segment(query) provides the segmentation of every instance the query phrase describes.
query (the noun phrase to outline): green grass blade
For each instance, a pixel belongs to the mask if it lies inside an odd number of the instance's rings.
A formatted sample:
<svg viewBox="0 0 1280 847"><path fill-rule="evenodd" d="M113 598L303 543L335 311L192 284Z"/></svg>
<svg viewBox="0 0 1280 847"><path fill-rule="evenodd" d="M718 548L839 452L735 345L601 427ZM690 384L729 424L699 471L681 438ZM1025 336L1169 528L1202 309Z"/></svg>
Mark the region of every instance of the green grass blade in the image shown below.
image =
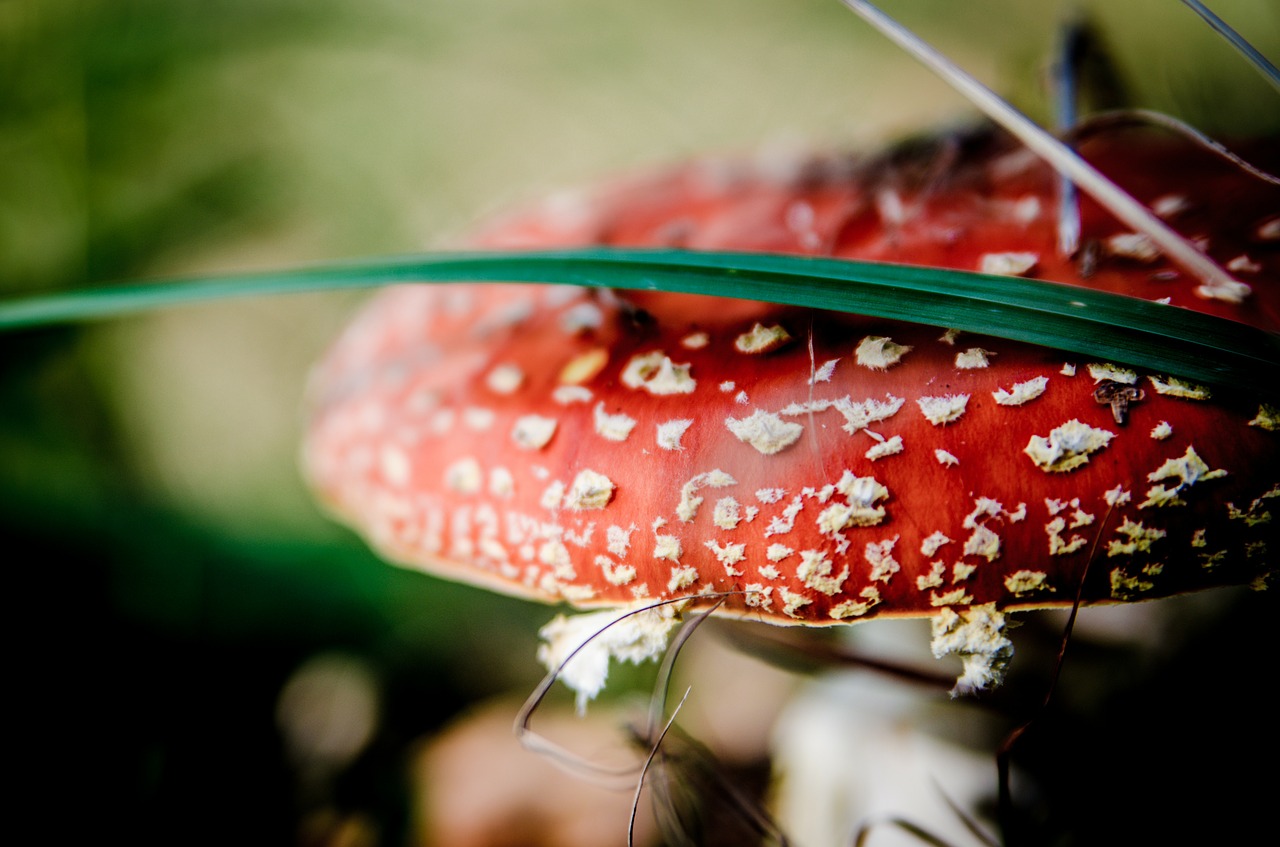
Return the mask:
<svg viewBox="0 0 1280 847"><path fill-rule="evenodd" d="M1186 378L1271 394L1275 374L1280 371L1280 336L1220 318L1133 298L1041 281L933 268L804 257L733 253L591 248L545 252L449 253L376 258L291 270L102 288L0 303L0 330L118 316L159 308L237 297L363 287L406 282L545 282L609 288L671 291L751 299L923 323L1023 341Z"/></svg>

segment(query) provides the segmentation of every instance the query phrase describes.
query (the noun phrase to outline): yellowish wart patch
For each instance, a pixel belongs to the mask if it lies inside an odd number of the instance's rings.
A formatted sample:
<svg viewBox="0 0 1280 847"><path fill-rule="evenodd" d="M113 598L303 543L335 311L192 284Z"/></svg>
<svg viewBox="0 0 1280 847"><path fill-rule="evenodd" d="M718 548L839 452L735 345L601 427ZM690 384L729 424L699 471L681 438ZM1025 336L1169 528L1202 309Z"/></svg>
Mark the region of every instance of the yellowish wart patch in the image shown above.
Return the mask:
<svg viewBox="0 0 1280 847"><path fill-rule="evenodd" d="M1166 535L1165 531L1154 528L1147 529L1141 522L1134 522L1126 517L1120 527L1117 528L1117 534L1124 536L1124 540L1120 539L1114 539L1108 543L1108 557L1113 557L1121 555L1131 555L1136 553L1149 551L1153 543Z"/></svg>
<svg viewBox="0 0 1280 847"><path fill-rule="evenodd" d="M898 412L905 401L892 395L886 395L886 400L882 402L871 398L860 402L854 402L847 396L833 401L831 405L846 419L842 429L852 435L875 423L888 419ZM796 414L803 414L806 410L800 410ZM791 414L790 409L785 412Z"/></svg>
<svg viewBox="0 0 1280 847"><path fill-rule="evenodd" d="M829 382L833 374L839 358L825 361L821 366L817 367L810 379L809 384L813 385L819 382Z"/></svg>
<svg viewBox="0 0 1280 847"><path fill-rule="evenodd" d="M707 347L710 340L709 335L705 332L694 332L684 337L680 342L683 347L690 350L698 350Z"/></svg>
<svg viewBox="0 0 1280 847"><path fill-rule="evenodd" d="M873 581L888 583L893 575L900 570L900 565L891 554L899 536L894 536L893 538L866 544L864 550L865 559L871 567L869 578Z"/></svg>
<svg viewBox="0 0 1280 847"><path fill-rule="evenodd" d="M745 559L745 544L720 544L715 541L706 541L705 546L712 551L729 576L742 576L744 572L734 567Z"/></svg>
<svg viewBox="0 0 1280 847"><path fill-rule="evenodd" d="M847 565L837 576L832 576L833 565L825 552L818 550L803 550L800 554L802 560L797 569L797 577L809 588L829 596L838 593L849 574Z"/></svg>
<svg viewBox="0 0 1280 847"><path fill-rule="evenodd" d="M930 589L942 587L944 581L943 576L945 572L945 564L942 560L938 560L931 563L929 573L917 577L916 584L917 590L922 592Z"/></svg>
<svg viewBox="0 0 1280 847"><path fill-rule="evenodd" d="M1166 421L1162 420L1150 431L1150 437L1155 440L1164 440L1172 436L1173 430L1170 424Z"/></svg>
<svg viewBox="0 0 1280 847"><path fill-rule="evenodd" d="M1228 555L1228 550L1221 550L1210 553L1203 553L1199 554L1199 559L1201 567L1206 571L1212 571L1227 561Z"/></svg>
<svg viewBox="0 0 1280 847"><path fill-rule="evenodd" d="M1254 261L1246 254L1239 254L1226 263L1226 269L1236 273L1259 273L1262 269L1262 265Z"/></svg>
<svg viewBox="0 0 1280 847"><path fill-rule="evenodd" d="M1044 591L1052 592L1054 589L1047 583L1047 573L1027 570L1019 570L1007 577L1004 582L1006 589L1016 596L1021 597L1034 593Z"/></svg>
<svg viewBox="0 0 1280 847"><path fill-rule="evenodd" d="M1045 526L1049 542L1049 551L1051 555L1066 555L1076 552L1087 544L1087 539L1079 535L1073 535L1069 541L1063 541L1062 532L1067 528L1065 517L1055 517Z"/></svg>
<svg viewBox="0 0 1280 847"><path fill-rule="evenodd" d="M576 403L585 403L590 401L594 396L590 389L577 385L562 385L556 387L552 392L552 398L558 404L567 406Z"/></svg>
<svg viewBox="0 0 1280 847"><path fill-rule="evenodd" d="M607 556L599 555L595 557L595 564L600 567L607 581L614 585L625 585L634 581L636 574L635 568L631 566L619 565Z"/></svg>
<svg viewBox="0 0 1280 847"><path fill-rule="evenodd" d="M942 466L952 466L960 464L958 458L949 452L939 448L934 451L935 458Z"/></svg>
<svg viewBox="0 0 1280 847"><path fill-rule="evenodd" d="M511 433L511 439L520 449L529 450L537 450L546 446L551 440L555 433L559 422L554 418L550 418L537 415L527 415L519 418L515 421Z"/></svg>
<svg viewBox="0 0 1280 847"><path fill-rule="evenodd" d="M661 449L677 451L684 449L680 439L694 422L690 419L674 419L657 425L656 443Z"/></svg>
<svg viewBox="0 0 1280 847"><path fill-rule="evenodd" d="M476 459L468 457L455 461L446 468L444 474L444 481L446 488L461 494L475 494L480 492L483 486L484 478L480 465Z"/></svg>
<svg viewBox="0 0 1280 847"><path fill-rule="evenodd" d="M713 521L716 526L722 529L729 530L735 529L741 521L740 505L734 497L725 497L716 502L713 513Z"/></svg>
<svg viewBox="0 0 1280 847"><path fill-rule="evenodd" d="M1091 363L1086 366L1095 383L1107 380L1119 383L1132 385L1136 383L1138 378L1135 371L1109 363Z"/></svg>
<svg viewBox="0 0 1280 847"><path fill-rule="evenodd" d="M677 364L660 351L653 351L649 353L636 355L627 363L621 375L621 381L629 388L645 391L654 396L665 396L692 393L696 387L696 380L690 376L690 364Z"/></svg>
<svg viewBox="0 0 1280 847"><path fill-rule="evenodd" d="M436 411L432 416L430 424L430 430L437 435L443 435L449 432L454 425L456 414L454 410L449 408L444 408Z"/></svg>
<svg viewBox="0 0 1280 847"><path fill-rule="evenodd" d="M540 498L540 504L544 509L555 510L559 508L563 500L565 489L564 483L557 480L550 483L543 492Z"/></svg>
<svg viewBox="0 0 1280 847"><path fill-rule="evenodd" d="M760 583L751 583L744 586L744 602L748 607L765 609L767 610L772 608L772 597L773 587L768 587Z"/></svg>
<svg viewBox="0 0 1280 847"><path fill-rule="evenodd" d="M725 424L731 433L740 440L750 445L763 455L774 455L795 443L800 437L803 431L803 425L785 421L776 414L757 409L751 416L740 419L730 417L725 420Z"/></svg>
<svg viewBox="0 0 1280 847"><path fill-rule="evenodd" d="M412 475L412 464L410 458L401 447L393 444L384 444L379 452L379 467L384 480L391 485L397 487L402 487L408 484Z"/></svg>
<svg viewBox="0 0 1280 847"><path fill-rule="evenodd" d="M540 546L537 553L538 561L552 568L556 577L565 580L571 580L576 578L576 574L572 566L571 558L567 548L558 538L546 539Z"/></svg>
<svg viewBox="0 0 1280 847"><path fill-rule="evenodd" d="M1184 399L1207 401L1212 396L1209 388L1177 378L1171 377L1167 379L1155 376L1148 376L1149 381L1157 393Z"/></svg>
<svg viewBox="0 0 1280 847"><path fill-rule="evenodd" d="M1039 254L1031 252L1002 252L982 254L979 264L979 272L986 274L1014 276L1019 276L1027 273L1035 267L1039 260Z"/></svg>
<svg viewBox="0 0 1280 847"><path fill-rule="evenodd" d="M873 370L886 370L899 362L912 348L908 346L896 344L890 339L886 337L867 336L862 339L855 350L855 357L858 364Z"/></svg>
<svg viewBox="0 0 1280 847"><path fill-rule="evenodd" d="M572 617L558 616L538 633L544 643L538 647L537 659L548 669L562 668L561 679L577 693L577 709L582 714L588 701L596 696L606 683L610 659L624 660L637 664L662 654L670 640L670 635L679 622L676 612L671 606L633 613L635 609L611 610Z"/></svg>
<svg viewBox="0 0 1280 847"><path fill-rule="evenodd" d="M522 384L524 380L524 372L517 366L513 364L501 364L490 370L485 379L486 384L493 392L504 395L508 395L516 391Z"/></svg>
<svg viewBox="0 0 1280 847"><path fill-rule="evenodd" d="M1271 512L1267 509L1264 501L1267 495L1253 500L1247 510L1238 509L1232 502L1227 502L1228 517L1233 520L1243 520L1247 526L1253 527L1270 523L1272 519Z"/></svg>
<svg viewBox="0 0 1280 847"><path fill-rule="evenodd" d="M786 344L791 340L791 336L786 329L779 325L774 325L767 327L757 322L751 330L738 336L735 340L734 346L737 351L746 354L762 354L778 349Z"/></svg>
<svg viewBox="0 0 1280 847"><path fill-rule="evenodd" d="M1252 292L1251 286L1234 279L1226 279L1212 283L1198 286L1194 289L1195 295L1204 299L1214 299L1233 304L1241 304Z"/></svg>
<svg viewBox="0 0 1280 847"><path fill-rule="evenodd" d="M489 491L491 495L503 499L512 497L515 492L514 477L506 467L496 467L489 474Z"/></svg>
<svg viewBox="0 0 1280 847"><path fill-rule="evenodd" d="M667 585L668 592L674 593L691 585L698 581L699 575L696 569L690 566L679 566L671 568L671 575Z"/></svg>
<svg viewBox="0 0 1280 847"><path fill-rule="evenodd" d="M1044 376L1040 376L1033 379L1015 384L1009 392L999 388L992 395L997 404L1005 406L1020 406L1042 395L1047 388L1049 380Z"/></svg>
<svg viewBox="0 0 1280 847"><path fill-rule="evenodd" d="M1006 626L1005 616L990 603L958 611L948 608L943 609L932 619L932 636L931 649L936 659L953 653L963 660L963 671L952 691L953 696L998 685L1003 679L1013 652L1012 642L1003 634Z"/></svg>
<svg viewBox="0 0 1280 847"><path fill-rule="evenodd" d="M930 601L932 607L946 607L958 605L967 605L972 602L972 598L962 586L941 594L935 592L931 594Z"/></svg>
<svg viewBox="0 0 1280 847"><path fill-rule="evenodd" d="M933 556L944 545L951 542L951 539L940 531L936 531L922 540L920 551L927 558Z"/></svg>
<svg viewBox="0 0 1280 847"><path fill-rule="evenodd" d="M936 426L942 425L956 421L964 414L969 400L968 394L924 397L918 398L917 403L922 413L929 422Z"/></svg>
<svg viewBox="0 0 1280 847"><path fill-rule="evenodd" d="M1226 476L1227 472L1221 469L1211 470L1190 445L1182 457L1167 460L1155 471L1148 475L1148 481L1153 482L1176 478L1178 482L1172 487L1157 485L1148 490L1146 499L1138 508L1186 505L1179 495L1200 481L1216 479Z"/></svg>
<svg viewBox="0 0 1280 847"><path fill-rule="evenodd" d="M677 515L683 522L689 522L693 520L704 498L696 494L703 487L721 488L736 484L736 480L730 474L718 469L696 475L682 486L680 500L677 506Z"/></svg>
<svg viewBox="0 0 1280 847"><path fill-rule="evenodd" d="M986 369L990 363L990 357L997 354L982 348L975 347L967 349L956 355L955 360L956 367L960 369Z"/></svg>
<svg viewBox="0 0 1280 847"><path fill-rule="evenodd" d="M843 620L853 617L860 617L865 615L873 608L882 602L881 596L877 588L869 586L861 591L859 595L864 600L846 600L833 606L829 613L830 617L835 620Z"/></svg>
<svg viewBox="0 0 1280 847"><path fill-rule="evenodd" d="M902 452L904 448L902 436L896 435L887 440L881 441L866 451L865 456L868 459L874 461L888 456L897 454Z"/></svg>
<svg viewBox="0 0 1280 847"><path fill-rule="evenodd" d="M777 562L789 556L794 552L793 548L778 543L774 543L769 545L766 551L766 558L771 562ZM763 574L763 567L761 571Z"/></svg>
<svg viewBox="0 0 1280 847"><path fill-rule="evenodd" d="M609 352L603 348L594 348L576 356L564 365L559 376L559 382L564 385L579 385L589 381L602 371L609 361Z"/></svg>
<svg viewBox="0 0 1280 847"><path fill-rule="evenodd" d="M1041 203L1039 198L1033 195L1027 195L1014 202L1010 210L1010 217L1024 226L1028 226L1041 216Z"/></svg>
<svg viewBox="0 0 1280 847"><path fill-rule="evenodd" d="M615 489L614 483L607 477L597 472L587 469L577 474L565 495L563 505L572 510L603 509L612 499Z"/></svg>
<svg viewBox="0 0 1280 847"><path fill-rule="evenodd" d="M624 442L637 424L636 420L622 413L612 414L606 412L604 404L602 400L594 409L593 413L594 429L599 435L607 440L618 442Z"/></svg>
<svg viewBox="0 0 1280 847"><path fill-rule="evenodd" d="M779 594L782 599L784 604L783 611L786 615L797 619L801 617L798 612L801 608L812 603L811 599L800 594L792 592L784 587L779 587Z"/></svg>
<svg viewBox="0 0 1280 847"><path fill-rule="evenodd" d="M1183 195L1169 194L1156 198L1152 203L1152 210L1161 218L1168 219L1179 214L1189 208L1189 202Z"/></svg>
<svg viewBox="0 0 1280 847"><path fill-rule="evenodd" d="M1000 556L1001 542L999 536L994 532L984 525L976 525L973 529L971 535L966 541L963 554L967 556L980 556L992 561Z"/></svg>
<svg viewBox="0 0 1280 847"><path fill-rule="evenodd" d="M630 527L626 528L611 524L606 530L607 548L613 555L623 558L627 555L630 545L630 536L637 529L633 523Z"/></svg>
<svg viewBox="0 0 1280 847"><path fill-rule="evenodd" d="M1090 454L1105 447L1114 436L1113 432L1093 427L1073 419L1052 430L1047 437L1033 435L1024 451L1036 466L1047 472L1057 473L1069 471L1088 463Z"/></svg>
<svg viewBox="0 0 1280 847"><path fill-rule="evenodd" d="M462 416L463 422L468 428L478 431L484 431L489 429L492 425L495 418L495 414L492 410L478 407L469 407L463 410Z"/></svg>
<svg viewBox="0 0 1280 847"><path fill-rule="evenodd" d="M664 559L678 564L683 552L680 540L676 536L655 533L655 540L653 554L655 559Z"/></svg>
<svg viewBox="0 0 1280 847"><path fill-rule="evenodd" d="M1255 426L1269 432L1280 431L1280 407L1264 403L1260 405L1257 415L1247 423L1251 426Z"/></svg>
<svg viewBox="0 0 1280 847"><path fill-rule="evenodd" d="M1111 593L1113 598L1120 600L1129 600L1151 590L1154 586L1152 582L1128 575L1118 567L1110 572Z"/></svg>
<svg viewBox="0 0 1280 847"><path fill-rule="evenodd" d="M1105 501L1109 506L1113 507L1131 502L1131 493L1119 485L1105 492L1103 496Z"/></svg>
<svg viewBox="0 0 1280 847"><path fill-rule="evenodd" d="M604 324L604 313L597 304L590 302L581 302L567 309L560 315L559 324L564 332L571 335L585 334L589 330L597 329Z"/></svg>
<svg viewBox="0 0 1280 847"><path fill-rule="evenodd" d="M825 534L833 535L844 529L856 526L871 526L879 524L885 518L885 509L875 504L889 496L889 490L872 477L856 477L847 470L835 488L848 499L846 504L836 503L829 506L820 513L817 519L817 527Z"/></svg>
<svg viewBox="0 0 1280 847"><path fill-rule="evenodd" d="M1143 263L1152 263L1159 259L1161 254L1154 242L1146 235L1138 233L1121 233L1108 237L1104 242L1105 249L1108 254L1113 256Z"/></svg>

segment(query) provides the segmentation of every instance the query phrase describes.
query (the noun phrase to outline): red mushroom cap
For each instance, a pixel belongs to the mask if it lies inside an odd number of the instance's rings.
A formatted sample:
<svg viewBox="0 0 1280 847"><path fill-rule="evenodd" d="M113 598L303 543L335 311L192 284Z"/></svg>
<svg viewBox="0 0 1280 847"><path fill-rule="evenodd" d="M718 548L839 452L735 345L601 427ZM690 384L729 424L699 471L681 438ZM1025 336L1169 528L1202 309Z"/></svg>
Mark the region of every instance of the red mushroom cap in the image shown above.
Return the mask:
<svg viewBox="0 0 1280 847"><path fill-rule="evenodd" d="M329 506L394 561L527 597L599 608L736 590L725 611L779 623L831 624L885 616L933 616L972 607L1003 609L1071 605L1085 564L1093 557L1084 602L1127 601L1264 578L1274 547L1280 480L1280 411L1254 398L1036 346L908 323L752 302L668 294L600 293L569 286L396 286L375 298L315 371L304 464L312 483ZM1087 138L1080 152L1252 288L1242 299L1204 289L1087 200L1082 207L1086 260L1057 256L1054 173L1035 158L994 135L948 136L872 158L700 162L560 199L482 230L475 242L488 248L599 244L752 250L892 261L1029 276L1169 302L1274 331L1280 326L1280 191L1184 140L1142 132Z"/></svg>

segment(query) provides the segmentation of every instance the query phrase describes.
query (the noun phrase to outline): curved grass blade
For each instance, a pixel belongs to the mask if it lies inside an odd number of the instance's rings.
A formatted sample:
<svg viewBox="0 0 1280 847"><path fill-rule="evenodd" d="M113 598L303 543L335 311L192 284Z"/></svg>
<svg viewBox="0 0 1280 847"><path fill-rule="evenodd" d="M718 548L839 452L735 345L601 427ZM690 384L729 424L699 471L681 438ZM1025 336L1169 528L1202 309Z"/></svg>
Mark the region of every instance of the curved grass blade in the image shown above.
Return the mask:
<svg viewBox="0 0 1280 847"><path fill-rule="evenodd" d="M867 0L840 0L845 6L956 90L981 112L1020 141L1029 149L1136 232L1146 235L1172 262L1189 271L1218 299L1238 304L1249 290L1204 253L1067 146L942 54Z"/></svg>
<svg viewBox="0 0 1280 847"><path fill-rule="evenodd" d="M1031 343L1194 380L1274 394L1273 377L1280 367L1280 336L1232 321L1134 298L1036 280L906 265L762 254L597 248L572 250L493 253L447 253L374 258L299 269L106 288L0 303L0 329L107 318L158 308L237 297L367 287L410 282L545 282L609 288L667 291L749 299L935 325Z"/></svg>
<svg viewBox="0 0 1280 847"><path fill-rule="evenodd" d="M1280 70L1232 27L1198 0L1183 0L1183 3L1198 15L1217 33L1226 40L1252 64L1276 90L1280 92Z"/></svg>

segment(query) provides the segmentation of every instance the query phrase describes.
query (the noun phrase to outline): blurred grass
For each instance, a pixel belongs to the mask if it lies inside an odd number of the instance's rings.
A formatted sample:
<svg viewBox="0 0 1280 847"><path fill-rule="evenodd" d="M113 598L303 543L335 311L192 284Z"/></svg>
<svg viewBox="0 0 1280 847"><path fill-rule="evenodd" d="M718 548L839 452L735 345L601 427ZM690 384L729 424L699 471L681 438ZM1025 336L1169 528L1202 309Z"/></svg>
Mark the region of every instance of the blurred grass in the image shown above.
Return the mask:
<svg viewBox="0 0 1280 847"><path fill-rule="evenodd" d="M827 0L664 0L627 4L605 0L361 0L0 0L0 296L138 278L281 266L440 244L487 210L623 167L762 143L867 144L968 114L949 92ZM345 294L215 306L90 327L0 335L0 530L10 542L0 557L16 580L17 694L37 748L28 785L57 811L41 825L46 836L128 831L135 840L277 842L295 837L294 785L270 717L281 683L300 661L319 650L345 649L368 658L388 687L388 721L374 746L338 804L375 810L385 841L395 844L403 810L394 779L403 742L436 726L474 697L526 683L534 675L532 631L550 612L386 567L315 511L294 470L304 374L355 302ZM1179 114L1217 135L1277 133L1280 119L1271 91L1172 0L1091 4L1140 104ZM1038 116L1046 112L1038 80L1059 11L1054 5L1003 0L960 4L907 0L885 6ZM1239 0L1214 6L1272 57L1280 52L1280 13L1266 3Z"/></svg>

